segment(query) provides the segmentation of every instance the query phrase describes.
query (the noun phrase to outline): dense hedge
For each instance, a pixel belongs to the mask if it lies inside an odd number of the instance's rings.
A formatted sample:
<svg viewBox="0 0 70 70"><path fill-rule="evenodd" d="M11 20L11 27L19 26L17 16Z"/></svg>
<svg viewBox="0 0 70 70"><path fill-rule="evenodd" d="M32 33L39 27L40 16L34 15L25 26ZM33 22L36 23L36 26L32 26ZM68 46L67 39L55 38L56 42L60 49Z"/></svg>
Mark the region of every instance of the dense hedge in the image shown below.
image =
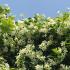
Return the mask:
<svg viewBox="0 0 70 70"><path fill-rule="evenodd" d="M48 17L48 18L43 15L39 14L36 14L32 19L31 17L27 18L17 21L15 21L14 17L11 15L9 15L10 11L10 8L7 6L0 6L0 70L70 70L70 12L66 12L62 13L57 17L53 18Z"/></svg>

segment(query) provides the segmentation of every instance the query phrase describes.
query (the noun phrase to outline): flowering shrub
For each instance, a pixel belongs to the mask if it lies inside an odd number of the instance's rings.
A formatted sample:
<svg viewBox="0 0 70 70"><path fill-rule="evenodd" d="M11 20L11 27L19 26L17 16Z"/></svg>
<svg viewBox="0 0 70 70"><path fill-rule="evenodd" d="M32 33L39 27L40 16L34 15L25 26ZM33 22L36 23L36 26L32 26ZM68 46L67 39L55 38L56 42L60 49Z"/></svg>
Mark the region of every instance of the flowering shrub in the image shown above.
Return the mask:
<svg viewBox="0 0 70 70"><path fill-rule="evenodd" d="M36 14L33 18L29 18L31 17L21 20L19 20L15 22L14 17L12 15L8 15L10 11L10 8L8 7L0 6L0 56L3 60L1 60L0 65L0 70L70 70L70 12L66 12L61 15L57 16L59 17L52 18L48 17L48 18L43 15L39 14ZM4 60L6 61L4 63L3 59Z"/></svg>
<svg viewBox="0 0 70 70"><path fill-rule="evenodd" d="M8 63L6 63L6 62L1 56L0 58L0 70L9 70L10 69Z"/></svg>

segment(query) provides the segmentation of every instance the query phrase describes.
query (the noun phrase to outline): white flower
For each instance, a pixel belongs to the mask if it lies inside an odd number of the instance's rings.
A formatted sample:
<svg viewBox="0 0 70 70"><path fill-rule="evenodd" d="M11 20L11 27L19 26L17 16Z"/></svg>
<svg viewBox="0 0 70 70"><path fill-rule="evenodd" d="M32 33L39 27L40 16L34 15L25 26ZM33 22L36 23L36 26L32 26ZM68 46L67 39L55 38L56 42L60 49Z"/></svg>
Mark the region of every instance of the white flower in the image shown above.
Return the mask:
<svg viewBox="0 0 70 70"><path fill-rule="evenodd" d="M44 66L45 70L51 69L50 68L49 64L45 64Z"/></svg>
<svg viewBox="0 0 70 70"><path fill-rule="evenodd" d="M25 18L24 21L29 22L29 19L27 18Z"/></svg>
<svg viewBox="0 0 70 70"><path fill-rule="evenodd" d="M15 41L18 41L18 39L19 38L15 37Z"/></svg>
<svg viewBox="0 0 70 70"><path fill-rule="evenodd" d="M55 24L56 23L52 18L49 23L48 21L48 24Z"/></svg>
<svg viewBox="0 0 70 70"><path fill-rule="evenodd" d="M33 33L35 33L35 30L33 30Z"/></svg>
<svg viewBox="0 0 70 70"><path fill-rule="evenodd" d="M18 19L18 23L23 23L23 21L19 20Z"/></svg>
<svg viewBox="0 0 70 70"><path fill-rule="evenodd" d="M14 20L12 20L13 24L16 25Z"/></svg>
<svg viewBox="0 0 70 70"><path fill-rule="evenodd" d="M37 30L39 28L37 26L33 26L35 27L33 28Z"/></svg>
<svg viewBox="0 0 70 70"><path fill-rule="evenodd" d="M50 40L47 42L47 46L51 45L53 42L54 41Z"/></svg>
<svg viewBox="0 0 70 70"><path fill-rule="evenodd" d="M0 17L6 18L6 15L4 14L0 14Z"/></svg>
<svg viewBox="0 0 70 70"><path fill-rule="evenodd" d="M64 23L66 26L70 26L70 21L65 21Z"/></svg>
<svg viewBox="0 0 70 70"><path fill-rule="evenodd" d="M6 63L5 62L6 70L9 70L9 65Z"/></svg>
<svg viewBox="0 0 70 70"><path fill-rule="evenodd" d="M61 46L65 46L65 41L62 41L61 44Z"/></svg>
<svg viewBox="0 0 70 70"><path fill-rule="evenodd" d="M40 16L40 14L38 13L35 15Z"/></svg>
<svg viewBox="0 0 70 70"><path fill-rule="evenodd" d="M43 65L37 65L35 66L36 70L43 70Z"/></svg>
<svg viewBox="0 0 70 70"><path fill-rule="evenodd" d="M13 44L9 45L12 47L15 45Z"/></svg>
<svg viewBox="0 0 70 70"><path fill-rule="evenodd" d="M42 57L39 57L41 61L44 61L45 60L45 56L40 56Z"/></svg>
<svg viewBox="0 0 70 70"><path fill-rule="evenodd" d="M32 17L32 21L35 21L34 17L33 19Z"/></svg>
<svg viewBox="0 0 70 70"><path fill-rule="evenodd" d="M61 53L62 51L62 49L58 47L58 52Z"/></svg>
<svg viewBox="0 0 70 70"><path fill-rule="evenodd" d="M34 24L32 23L30 23L29 28L34 28Z"/></svg>
<svg viewBox="0 0 70 70"><path fill-rule="evenodd" d="M3 5L5 6L7 10L10 10L10 6L9 8L8 4Z"/></svg>
<svg viewBox="0 0 70 70"><path fill-rule="evenodd" d="M18 26L15 26L15 29L18 29Z"/></svg>
<svg viewBox="0 0 70 70"><path fill-rule="evenodd" d="M43 41L39 46L39 48L43 50L43 51L46 50L46 41Z"/></svg>
<svg viewBox="0 0 70 70"><path fill-rule="evenodd" d="M21 50L20 49L20 54L19 55L25 54L27 50L26 48Z"/></svg>
<svg viewBox="0 0 70 70"><path fill-rule="evenodd" d="M21 31L21 33L25 33L29 31L25 26Z"/></svg>
<svg viewBox="0 0 70 70"><path fill-rule="evenodd" d="M42 28L38 31L41 32L42 32L46 33L47 31L47 29L46 28Z"/></svg>
<svg viewBox="0 0 70 70"><path fill-rule="evenodd" d="M67 9L70 10L69 6Z"/></svg>
<svg viewBox="0 0 70 70"><path fill-rule="evenodd" d="M47 18L48 22L49 20L48 25L57 23L51 18L49 17Z"/></svg>
<svg viewBox="0 0 70 70"><path fill-rule="evenodd" d="M51 19L51 17L48 17L47 20Z"/></svg>
<svg viewBox="0 0 70 70"><path fill-rule="evenodd" d="M58 9L57 13L59 14L60 12Z"/></svg>

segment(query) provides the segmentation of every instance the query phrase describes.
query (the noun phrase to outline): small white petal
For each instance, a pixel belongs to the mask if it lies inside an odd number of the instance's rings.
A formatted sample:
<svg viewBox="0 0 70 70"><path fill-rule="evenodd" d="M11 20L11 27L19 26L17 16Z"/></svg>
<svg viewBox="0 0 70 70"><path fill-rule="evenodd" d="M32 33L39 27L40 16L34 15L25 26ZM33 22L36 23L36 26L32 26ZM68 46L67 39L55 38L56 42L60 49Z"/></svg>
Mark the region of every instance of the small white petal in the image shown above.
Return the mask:
<svg viewBox="0 0 70 70"><path fill-rule="evenodd" d="M59 14L60 12L58 9L57 13Z"/></svg>

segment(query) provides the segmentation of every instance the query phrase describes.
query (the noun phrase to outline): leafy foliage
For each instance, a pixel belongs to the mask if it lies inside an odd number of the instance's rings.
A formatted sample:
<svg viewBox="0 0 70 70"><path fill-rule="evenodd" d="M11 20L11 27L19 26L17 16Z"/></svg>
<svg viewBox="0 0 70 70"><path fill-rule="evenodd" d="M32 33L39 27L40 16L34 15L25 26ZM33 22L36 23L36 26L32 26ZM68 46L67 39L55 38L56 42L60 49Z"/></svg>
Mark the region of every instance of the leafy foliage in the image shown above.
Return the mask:
<svg viewBox="0 0 70 70"><path fill-rule="evenodd" d="M8 7L0 6L0 59L1 57L0 62L0 70L70 70L70 13L68 12L63 13L63 15L59 15L58 17L52 18L48 17L48 18L43 15L39 14L34 14L36 15L32 18L26 18L22 20L19 20L15 22L15 20L13 16L12 15L8 15L10 12L10 8Z"/></svg>

